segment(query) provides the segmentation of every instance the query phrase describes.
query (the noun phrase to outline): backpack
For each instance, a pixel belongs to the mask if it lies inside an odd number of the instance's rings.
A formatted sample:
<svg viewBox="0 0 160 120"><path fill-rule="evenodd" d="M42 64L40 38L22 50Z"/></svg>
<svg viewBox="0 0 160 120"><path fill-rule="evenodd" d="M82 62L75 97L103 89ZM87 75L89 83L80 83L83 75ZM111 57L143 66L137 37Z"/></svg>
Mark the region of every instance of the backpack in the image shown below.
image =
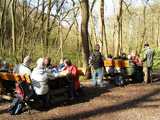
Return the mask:
<svg viewBox="0 0 160 120"><path fill-rule="evenodd" d="M10 113L12 115L16 115L22 113L23 107L26 105L19 99L21 98L15 98L12 103L10 107L9 107L7 111L9 112L7 113Z"/></svg>
<svg viewBox="0 0 160 120"><path fill-rule="evenodd" d="M115 85L122 86L124 85L124 81L122 75L116 75L115 78Z"/></svg>
<svg viewBox="0 0 160 120"><path fill-rule="evenodd" d="M28 102L30 98L34 95L33 87L31 86L32 85L28 86L26 81L21 81L18 83L16 83L17 96L24 102Z"/></svg>
<svg viewBox="0 0 160 120"><path fill-rule="evenodd" d="M92 66L95 59L95 54L93 52L89 57L89 62L88 60L89 66L90 68L91 66L91 64Z"/></svg>
<svg viewBox="0 0 160 120"><path fill-rule="evenodd" d="M34 94L33 88L31 87L30 89L29 87L26 82L27 81L19 81L21 82L17 83L16 84L17 98L14 99L11 105L8 109L7 111L12 115L16 115L22 113L22 111L25 105Z"/></svg>

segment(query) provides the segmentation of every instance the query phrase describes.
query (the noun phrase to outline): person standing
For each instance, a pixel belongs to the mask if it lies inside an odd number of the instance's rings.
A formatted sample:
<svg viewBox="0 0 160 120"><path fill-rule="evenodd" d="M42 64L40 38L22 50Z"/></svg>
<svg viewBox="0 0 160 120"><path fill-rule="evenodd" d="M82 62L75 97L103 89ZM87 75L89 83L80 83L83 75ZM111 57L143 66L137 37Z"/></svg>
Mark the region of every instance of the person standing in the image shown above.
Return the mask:
<svg viewBox="0 0 160 120"><path fill-rule="evenodd" d="M150 82L152 82L151 76L151 72L153 64L154 51L149 47L149 44L145 44L144 47L145 49L143 59L143 65L144 79L144 84L146 84Z"/></svg>
<svg viewBox="0 0 160 120"><path fill-rule="evenodd" d="M97 86L98 85L97 82L97 74L99 76L100 82L100 87L106 87L106 85L104 85L103 76L102 67L104 66L104 62L103 62L101 53L99 52L100 48L99 44L96 44L95 47L95 49L93 53L93 59L92 57L93 61L94 72L93 77L93 86Z"/></svg>

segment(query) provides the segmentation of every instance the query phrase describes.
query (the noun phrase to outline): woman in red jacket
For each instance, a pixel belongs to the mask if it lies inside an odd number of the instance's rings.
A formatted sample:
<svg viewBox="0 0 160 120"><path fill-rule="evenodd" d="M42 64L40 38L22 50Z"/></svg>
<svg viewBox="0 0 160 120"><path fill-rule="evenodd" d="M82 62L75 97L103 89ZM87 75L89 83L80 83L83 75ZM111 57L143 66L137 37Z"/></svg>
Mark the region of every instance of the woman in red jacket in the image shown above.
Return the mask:
<svg viewBox="0 0 160 120"><path fill-rule="evenodd" d="M72 73L74 81L74 89L75 91L80 87L79 76L77 67L74 65L72 65L71 61L67 59L65 59L64 62L65 67L64 70L67 70Z"/></svg>
<svg viewBox="0 0 160 120"><path fill-rule="evenodd" d="M140 61L137 59L135 54L132 54L132 60L136 62L137 63Z"/></svg>

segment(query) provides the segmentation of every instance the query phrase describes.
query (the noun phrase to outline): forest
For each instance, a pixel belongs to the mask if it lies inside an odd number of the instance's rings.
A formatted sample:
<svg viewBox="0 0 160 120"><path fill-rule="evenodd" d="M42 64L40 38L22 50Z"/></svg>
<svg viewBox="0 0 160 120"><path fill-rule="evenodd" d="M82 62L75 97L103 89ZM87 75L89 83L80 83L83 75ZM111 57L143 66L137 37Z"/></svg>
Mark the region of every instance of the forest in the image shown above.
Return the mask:
<svg viewBox="0 0 160 120"><path fill-rule="evenodd" d="M137 57L141 57L144 49L143 46L146 43L150 44L151 48L154 49L156 54L154 58L155 59L154 66L158 67L159 63L158 61L159 57L160 45L160 0L111 0L112 10L111 14L107 16L106 13L109 7L106 0L0 0L0 56L1 61L7 60L14 66L22 62L24 57L28 55L32 57L34 66L37 59L41 57L50 57L52 60L52 64L58 64L60 58L65 57L71 59L72 62L78 66L88 67L88 60L89 56L93 51L96 43L100 44L101 50L102 55L106 58L108 54L112 54L114 56L120 55L124 52L128 54L135 53Z"/></svg>

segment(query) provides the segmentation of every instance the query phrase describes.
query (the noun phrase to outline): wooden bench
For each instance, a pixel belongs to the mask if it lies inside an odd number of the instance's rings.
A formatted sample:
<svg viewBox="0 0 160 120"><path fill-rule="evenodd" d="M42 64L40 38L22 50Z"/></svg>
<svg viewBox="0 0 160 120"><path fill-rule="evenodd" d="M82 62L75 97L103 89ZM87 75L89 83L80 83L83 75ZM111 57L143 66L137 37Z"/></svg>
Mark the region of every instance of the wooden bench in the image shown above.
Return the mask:
<svg viewBox="0 0 160 120"><path fill-rule="evenodd" d="M4 87L1 81L1 79L10 81L14 81L18 83L23 80L27 80L26 81L29 85L31 82L30 75L17 74L9 73L2 73L1 71L0 76L0 88L2 95L3 93L2 98L4 99L13 100L13 97L9 96L11 95L6 95L6 92ZM67 88L58 88L48 91L53 95L63 94L63 93L67 92ZM78 74L81 76L85 76L86 72L86 69L84 68L78 68ZM62 77L55 78L58 80L53 80L53 81L52 85L53 83L55 86L56 82L58 82L60 80L65 79L65 76L60 76ZM15 91L15 88L14 89Z"/></svg>
<svg viewBox="0 0 160 120"><path fill-rule="evenodd" d="M119 67L120 71L119 72L123 74L123 70L122 72L123 68L131 67L130 66L130 62L127 60L104 60L104 67L113 67L111 68L115 69L115 67ZM105 72L105 68L101 69L103 70L104 78L105 79L114 79L114 77L116 73L108 74Z"/></svg>
<svg viewBox="0 0 160 120"><path fill-rule="evenodd" d="M27 80L25 81L30 84L31 83L30 76L28 75L19 74L7 73L2 73L1 71L0 76L0 85L1 93L3 94L2 97L4 99L13 100L13 97L9 96L11 95L6 95L6 91L3 85L1 80L14 81L18 83L23 80ZM13 88L13 92L15 89L16 88Z"/></svg>

